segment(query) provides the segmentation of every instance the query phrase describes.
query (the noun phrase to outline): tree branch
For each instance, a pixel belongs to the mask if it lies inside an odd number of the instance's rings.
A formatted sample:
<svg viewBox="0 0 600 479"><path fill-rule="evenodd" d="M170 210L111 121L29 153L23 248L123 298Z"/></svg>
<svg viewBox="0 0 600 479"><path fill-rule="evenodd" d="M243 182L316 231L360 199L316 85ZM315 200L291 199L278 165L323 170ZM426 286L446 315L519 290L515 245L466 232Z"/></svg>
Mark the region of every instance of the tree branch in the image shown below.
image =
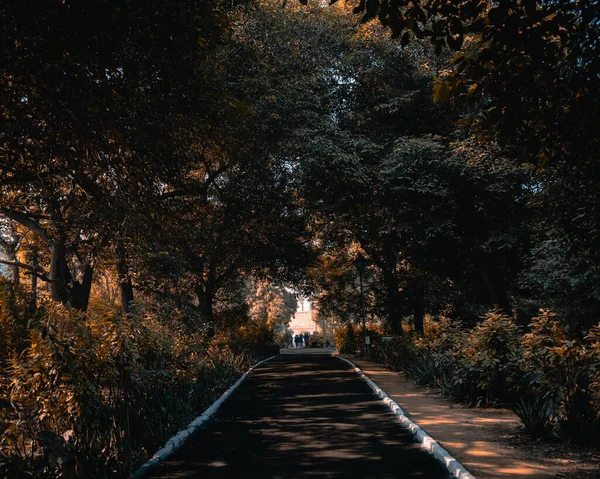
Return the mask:
<svg viewBox="0 0 600 479"><path fill-rule="evenodd" d="M0 259L0 263L5 264L11 266L17 266L23 269L27 270L27 274L31 274L36 276L46 282L60 282L60 280L51 280L48 273L42 269L38 267L37 268L19 261L6 260Z"/></svg>
<svg viewBox="0 0 600 479"><path fill-rule="evenodd" d="M28 228L36 234L42 241L46 246L51 246L52 241L42 226L36 221L27 215L20 212L5 208L0 210L0 214L1 214L15 221Z"/></svg>
<svg viewBox="0 0 600 479"><path fill-rule="evenodd" d="M204 196L213 182L224 172L231 168L232 164L227 164L217 169L211 173L205 181L200 185L195 187L191 187L187 189L180 190L176 190L163 194L162 197L169 198L185 196Z"/></svg>
<svg viewBox="0 0 600 479"><path fill-rule="evenodd" d="M8 254L11 248L10 249L10 244L1 237L0 238L0 248L2 249Z"/></svg>

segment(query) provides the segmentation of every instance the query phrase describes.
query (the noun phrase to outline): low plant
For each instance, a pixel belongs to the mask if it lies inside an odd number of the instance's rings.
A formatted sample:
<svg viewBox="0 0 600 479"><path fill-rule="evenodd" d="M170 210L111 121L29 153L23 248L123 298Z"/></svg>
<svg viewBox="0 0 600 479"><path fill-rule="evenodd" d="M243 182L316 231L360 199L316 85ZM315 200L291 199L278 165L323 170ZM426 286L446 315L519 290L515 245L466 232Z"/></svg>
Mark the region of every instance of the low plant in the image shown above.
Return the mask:
<svg viewBox="0 0 600 479"><path fill-rule="evenodd" d="M555 404L551 397L545 396L537 395L531 398L522 398L517 401L513 407L514 412L516 413L524 427L525 431L533 438L537 439L546 436L551 431L553 422L556 414Z"/></svg>
<svg viewBox="0 0 600 479"><path fill-rule="evenodd" d="M456 382L463 385L468 397L466 398L471 406L488 405L494 403L507 403L515 400L515 388L518 383L518 369L522 356L519 340L521 331L511 318L497 311L490 311L476 327L469 331L468 337L464 348L457 352Z"/></svg>
<svg viewBox="0 0 600 479"><path fill-rule="evenodd" d="M530 331L521 338L524 351L523 377L527 390L551 398L556 412L555 419L562 433L570 437L589 442L589 438L597 437L600 430L600 423L598 397L598 386L595 380L600 364L600 358L596 351L597 345L597 328L594 328L586 338L571 335L569 329L549 310L541 310L539 315L533 318L529 326Z"/></svg>
<svg viewBox="0 0 600 479"><path fill-rule="evenodd" d="M272 334L260 325L250 325L233 338L209 338L201 333L190 332L189 323L174 322L175 313L163 318L152 310L137 308L135 313L125 317L112 311L88 310L87 315L53 304L43 305L44 314L39 324L29 329L28 345L18 357L13 357L9 368L0 380L0 477L79 477L112 478L126 477L171 435L195 417L236 380L256 358L272 345Z"/></svg>
<svg viewBox="0 0 600 479"><path fill-rule="evenodd" d="M358 341L357 341L355 329L352 324L349 322L335 332L335 342L336 346L341 353L346 354L356 354L358 350Z"/></svg>
<svg viewBox="0 0 600 479"><path fill-rule="evenodd" d="M525 333L510 317L495 311L489 312L477 326L467 331L460 323L443 318L427 318L423 335L408 334L380 343L376 359L391 369L404 372L419 384L434 386L445 395L459 402L465 402L472 406L485 406L502 404L511 406L522 421L526 432L536 438L543 437L550 433L559 434L581 442L597 442L600 437L600 324L583 337L572 337L568 329L555 314L547 310L541 310L539 315L533 318Z"/></svg>
<svg viewBox="0 0 600 479"><path fill-rule="evenodd" d="M321 335L316 334L312 334L309 339L309 346L312 348L321 348L325 347L325 340L323 336Z"/></svg>

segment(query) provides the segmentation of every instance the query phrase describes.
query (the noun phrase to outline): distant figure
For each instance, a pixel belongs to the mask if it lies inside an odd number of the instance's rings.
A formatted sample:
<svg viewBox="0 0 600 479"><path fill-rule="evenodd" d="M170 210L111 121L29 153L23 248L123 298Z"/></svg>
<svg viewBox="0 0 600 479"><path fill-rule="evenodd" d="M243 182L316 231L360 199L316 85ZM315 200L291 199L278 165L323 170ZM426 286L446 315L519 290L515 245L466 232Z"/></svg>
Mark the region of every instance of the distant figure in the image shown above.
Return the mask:
<svg viewBox="0 0 600 479"><path fill-rule="evenodd" d="M306 331L303 335L303 338L305 347L308 347L309 345L309 338L310 334L307 332Z"/></svg>
<svg viewBox="0 0 600 479"><path fill-rule="evenodd" d="M301 338L300 335L294 335L294 339L295 347L300 347L301 342Z"/></svg>

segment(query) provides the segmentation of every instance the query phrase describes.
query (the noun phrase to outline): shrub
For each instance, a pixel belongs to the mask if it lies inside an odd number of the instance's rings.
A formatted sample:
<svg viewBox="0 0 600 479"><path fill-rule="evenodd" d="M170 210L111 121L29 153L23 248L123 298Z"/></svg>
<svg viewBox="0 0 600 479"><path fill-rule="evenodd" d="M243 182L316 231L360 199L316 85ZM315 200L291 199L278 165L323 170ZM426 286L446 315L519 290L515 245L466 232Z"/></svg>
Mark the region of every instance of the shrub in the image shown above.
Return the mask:
<svg viewBox="0 0 600 479"><path fill-rule="evenodd" d="M278 353L279 349L275 338L275 334L272 326L265 320L249 320L225 339L235 354L245 354L249 355L254 359L260 358Z"/></svg>
<svg viewBox="0 0 600 479"><path fill-rule="evenodd" d="M88 311L86 316L54 305L47 307L42 323L30 331L30 344L18 359L13 360L9 373L10 389L5 381L0 384L10 396L10 410L0 401L0 471L5 470L3 477L32 475L42 477L125 477L177 430L186 424L219 395L246 369L258 350L273 338L260 324L240 332L234 347L176 326L171 319L158 316L152 311L139 311L125 318L112 312ZM244 349L244 341L253 342L253 348Z"/></svg>
<svg viewBox="0 0 600 479"><path fill-rule="evenodd" d="M355 326L349 322L335 332L335 342L336 346L341 353L363 356L365 349L364 335L362 325ZM380 339L382 335L382 330L381 326L375 323L367 323L367 334L370 338L371 342L371 353L374 359L379 355Z"/></svg>
<svg viewBox="0 0 600 479"><path fill-rule="evenodd" d="M555 415L555 405L553 399L547 396L537 395L531 398L519 399L513 407L513 409L521 421L526 432L532 437L537 439L546 436L551 428Z"/></svg>
<svg viewBox="0 0 600 479"><path fill-rule="evenodd" d="M394 337L390 341L381 342L377 357L380 362L394 371L404 371L409 368L414 361L416 356L416 348L410 337L406 336Z"/></svg>
<svg viewBox="0 0 600 479"><path fill-rule="evenodd" d="M312 334L309 339L309 346L312 348L321 348L325 347L325 340L323 336L321 335L316 334Z"/></svg>
<svg viewBox="0 0 600 479"><path fill-rule="evenodd" d="M519 384L519 378L518 373L522 358L522 350L520 346L520 332L518 327L511 318L499 312L491 311L484 317L484 321L470 331L464 348L457 352L456 382L465 386L468 401L472 406L479 405L486 405L499 402L513 402L516 398L515 389Z"/></svg>
<svg viewBox="0 0 600 479"><path fill-rule="evenodd" d="M32 298L19 287L13 284L4 277L0 275L0 371L6 368L9 358L14 357L22 352L27 345L28 337L27 328L28 324L37 318L29 310Z"/></svg>
<svg viewBox="0 0 600 479"><path fill-rule="evenodd" d="M338 329L335 333L335 343L340 353L347 354L356 354L358 351L358 343L356 335L355 329L352 324L348 322L342 328Z"/></svg>
<svg viewBox="0 0 600 479"><path fill-rule="evenodd" d="M586 339L570 337L569 330L557 319L555 314L547 310L541 310L539 315L533 318L530 326L530 332L523 336L522 341L524 352L523 375L527 389L536 394L550 398L556 411L556 419L562 431L571 437L582 439L596 437L600 431L600 419L597 414L599 410L597 400L598 390L594 379L599 367L599 359L596 353L596 328L592 330Z"/></svg>
<svg viewBox="0 0 600 479"><path fill-rule="evenodd" d="M520 418L527 433L538 439L557 429L568 437L587 442L598 441L600 432L600 325L593 328L585 338L570 337L568 330L551 311L543 310L530 323L528 332L523 334L511 318L497 312L489 312L480 324L470 330L465 330L459 323L443 318L436 320L427 317L423 335L410 334L381 343L376 359L391 369L403 371L419 384L433 385L446 395L458 401L465 401L474 406L506 403L511 406Z"/></svg>

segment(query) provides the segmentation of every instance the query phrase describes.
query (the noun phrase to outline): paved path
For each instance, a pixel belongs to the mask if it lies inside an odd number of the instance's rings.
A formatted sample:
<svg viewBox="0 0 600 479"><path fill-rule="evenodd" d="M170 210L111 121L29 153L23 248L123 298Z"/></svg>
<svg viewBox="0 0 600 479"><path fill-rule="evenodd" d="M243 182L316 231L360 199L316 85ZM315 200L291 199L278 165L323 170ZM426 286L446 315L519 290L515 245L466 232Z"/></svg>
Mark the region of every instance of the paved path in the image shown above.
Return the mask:
<svg viewBox="0 0 600 479"><path fill-rule="evenodd" d="M285 355L331 355L338 352L335 347L320 348L302 347L298 348L286 348L280 349L280 354Z"/></svg>
<svg viewBox="0 0 600 479"><path fill-rule="evenodd" d="M448 474L436 461L412 442L409 435L396 421L387 408L379 401L366 384L345 362L330 356L284 355L264 364L253 372L224 404L213 421L188 439L185 445L150 477L157 478L299 478L309 477L330 478L448 478Z"/></svg>

